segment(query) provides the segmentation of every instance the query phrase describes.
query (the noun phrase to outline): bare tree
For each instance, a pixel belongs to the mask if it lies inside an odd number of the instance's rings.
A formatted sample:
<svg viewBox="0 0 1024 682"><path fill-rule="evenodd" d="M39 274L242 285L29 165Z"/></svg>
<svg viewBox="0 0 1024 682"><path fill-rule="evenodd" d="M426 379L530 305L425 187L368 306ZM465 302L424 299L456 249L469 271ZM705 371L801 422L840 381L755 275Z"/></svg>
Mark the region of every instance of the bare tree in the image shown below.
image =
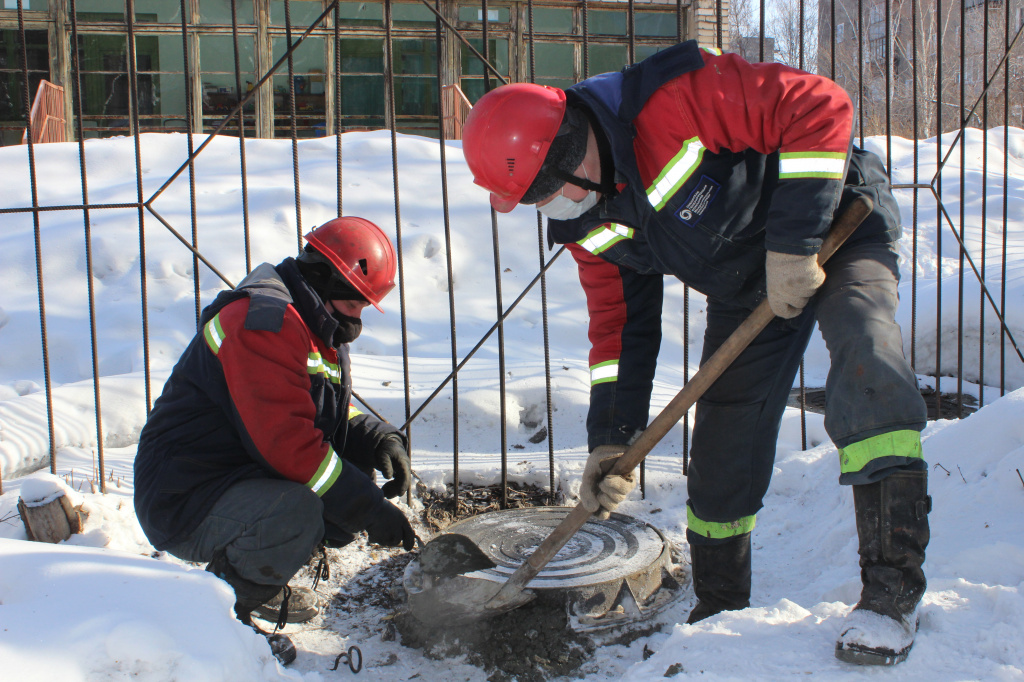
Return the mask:
<svg viewBox="0 0 1024 682"><path fill-rule="evenodd" d="M774 37L776 61L801 69L814 70L817 59L818 33L817 5L807 0L774 0L766 12L766 32Z"/></svg>

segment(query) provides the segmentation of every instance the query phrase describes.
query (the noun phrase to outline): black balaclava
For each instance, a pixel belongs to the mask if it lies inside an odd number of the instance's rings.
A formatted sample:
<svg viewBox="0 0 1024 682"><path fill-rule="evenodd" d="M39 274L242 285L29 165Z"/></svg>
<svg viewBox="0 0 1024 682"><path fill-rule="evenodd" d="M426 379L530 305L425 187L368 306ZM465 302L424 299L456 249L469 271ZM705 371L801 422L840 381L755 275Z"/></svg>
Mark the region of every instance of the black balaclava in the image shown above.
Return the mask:
<svg viewBox="0 0 1024 682"><path fill-rule="evenodd" d="M303 252L295 261L304 279L324 303L335 300L353 300L366 302L366 298L355 289L330 263L324 256L307 244ZM329 310L330 314L338 323L338 327L333 336L334 344L351 343L360 335L362 327L361 318L348 316L336 310Z"/></svg>
<svg viewBox="0 0 1024 682"><path fill-rule="evenodd" d="M605 196L611 196L617 192L612 180L613 170L605 161L606 157L610 162L610 155L601 153L601 177L598 182L576 177L574 173L586 156L589 129L593 129L600 149L605 136L587 110L570 105L566 109L560 128L550 146L540 170L519 203L526 204L534 204L555 193L567 182L587 190L599 191Z"/></svg>

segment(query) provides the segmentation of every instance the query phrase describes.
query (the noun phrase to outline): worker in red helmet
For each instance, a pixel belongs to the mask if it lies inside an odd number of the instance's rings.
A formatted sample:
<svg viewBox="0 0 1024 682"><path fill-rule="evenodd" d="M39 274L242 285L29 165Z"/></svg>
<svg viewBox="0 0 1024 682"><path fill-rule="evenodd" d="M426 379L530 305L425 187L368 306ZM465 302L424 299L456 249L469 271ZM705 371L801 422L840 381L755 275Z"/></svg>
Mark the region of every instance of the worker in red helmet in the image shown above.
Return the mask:
<svg viewBox="0 0 1024 682"><path fill-rule="evenodd" d="M288 587L289 579L323 547L344 547L365 530L370 543L412 550L416 535L402 510L388 501L409 491L411 470L405 437L396 428L359 411L351 404L352 382L348 345L360 335L362 310L372 304L376 309L394 286L397 260L390 240L376 225L360 217L335 218L310 232L303 252L276 265L261 263L235 289L222 292L201 314L201 328L176 364L141 433L135 464L135 506L139 522L153 546L186 561L203 563L234 589L236 618L267 635L273 652L285 664L296 656L292 641L277 631L284 623L306 621L318 614L316 594L307 588ZM254 614L278 625L270 634L252 624ZM390 480L380 489L371 478L374 468Z"/></svg>
<svg viewBox="0 0 1024 682"><path fill-rule="evenodd" d="M463 128L463 151L476 183L489 191L492 208L505 213L520 204L533 205L548 218L548 244L565 244L578 265L590 315L591 394L587 423L589 452L579 496L589 511L607 515L634 489L635 477L604 475L647 425L661 335L664 276L674 276L707 296L703 360L708 358L765 297L777 316L697 402L687 483L687 532L696 602L688 623L749 606L751 594L751 533L772 475L780 423L806 345L817 324L831 355L824 426L840 452L840 483L851 485L860 547L862 597L841 628L834 655L852 663L893 664L906 658L916 634L917 609L926 586L922 565L929 538L927 476L920 435L927 414L896 323L899 211L879 157L851 145L853 107L847 94L832 81L779 64L754 64L689 41L665 50L621 72L597 75L565 90L527 83L493 89L475 104ZM834 217L859 196L871 198L874 210L822 270L815 257Z"/></svg>

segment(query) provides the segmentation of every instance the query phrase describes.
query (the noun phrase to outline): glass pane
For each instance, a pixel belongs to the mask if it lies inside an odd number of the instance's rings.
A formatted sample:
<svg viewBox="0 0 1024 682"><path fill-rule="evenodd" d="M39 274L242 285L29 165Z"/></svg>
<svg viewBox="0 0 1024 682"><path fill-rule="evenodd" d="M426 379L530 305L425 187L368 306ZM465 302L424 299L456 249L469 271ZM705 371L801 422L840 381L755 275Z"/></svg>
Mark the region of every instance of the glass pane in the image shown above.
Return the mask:
<svg viewBox="0 0 1024 682"><path fill-rule="evenodd" d="M325 100L322 75L317 82L308 76L296 76L294 80L295 90L295 123L297 137L316 137L326 135L325 119ZM286 137L291 135L291 122L290 95L287 76L275 75L273 79L274 87L274 97L275 137Z"/></svg>
<svg viewBox="0 0 1024 682"><path fill-rule="evenodd" d="M346 116L370 116L383 117L385 110L384 79L382 75L365 76L341 75L341 115Z"/></svg>
<svg viewBox="0 0 1024 682"><path fill-rule="evenodd" d="M343 38L339 42L339 48L341 60L341 69L343 73L383 73L383 39Z"/></svg>
<svg viewBox="0 0 1024 682"><path fill-rule="evenodd" d="M82 86L83 94L82 101L83 113L87 115L128 115L128 97L127 74L110 74L82 73Z"/></svg>
<svg viewBox="0 0 1024 682"><path fill-rule="evenodd" d="M232 21L232 0L200 0L199 4L200 22L208 24L225 24L230 25ZM242 25L250 25L254 23L253 0L234 0L237 16L236 23Z"/></svg>
<svg viewBox="0 0 1024 682"><path fill-rule="evenodd" d="M310 26L313 22L324 10L321 0L291 0L289 7L291 27L300 33ZM272 0L270 4L271 10L271 23L276 26L285 26L285 0Z"/></svg>
<svg viewBox="0 0 1024 682"><path fill-rule="evenodd" d="M124 0L76 0L76 11L79 21L87 21L124 22L124 17L125 4Z"/></svg>
<svg viewBox="0 0 1024 682"><path fill-rule="evenodd" d="M436 16L432 11L420 3L414 4L392 4L392 25L400 27L403 26L421 26L427 22L432 26L435 24Z"/></svg>
<svg viewBox="0 0 1024 682"><path fill-rule="evenodd" d="M558 9L552 8L534 7L533 11L534 33L557 33L568 34L572 33L572 10L568 9Z"/></svg>
<svg viewBox="0 0 1024 682"><path fill-rule="evenodd" d="M590 44L589 49L589 65L590 75L594 75L607 72L619 71L628 63L628 49L626 45L618 45Z"/></svg>
<svg viewBox="0 0 1024 682"><path fill-rule="evenodd" d="M381 26L383 22L383 4L375 2L342 2L339 6L339 26Z"/></svg>
<svg viewBox="0 0 1024 682"><path fill-rule="evenodd" d="M22 0L22 11L46 11L49 5L48 0ZM3 0L3 9L18 10L18 0Z"/></svg>
<svg viewBox="0 0 1024 682"><path fill-rule="evenodd" d="M489 57L492 65L503 75L508 75L508 41L504 39L489 39ZM463 45L461 50L462 58L462 75L483 75L485 70L484 65L479 58ZM483 41L479 38L471 38L469 43L483 55Z"/></svg>
<svg viewBox="0 0 1024 682"><path fill-rule="evenodd" d="M643 12L635 14L634 24L636 35L643 36L651 36L674 37L677 35L677 15L673 12Z"/></svg>
<svg viewBox="0 0 1024 682"><path fill-rule="evenodd" d="M201 35L199 40L200 52L200 68L203 73L235 73L234 41L232 35ZM255 69L253 50L253 37L249 35L238 35L238 68L244 74L251 74Z"/></svg>
<svg viewBox="0 0 1024 682"><path fill-rule="evenodd" d="M565 89L570 87L576 83L575 79L555 78L540 78L538 77L535 82L540 85L544 85L557 88Z"/></svg>
<svg viewBox="0 0 1024 682"><path fill-rule="evenodd" d="M180 27L181 17L181 4L179 0L135 0L135 22L146 23L160 22L165 23L177 23Z"/></svg>
<svg viewBox="0 0 1024 682"><path fill-rule="evenodd" d="M202 100L204 114L225 114L231 111L237 103L235 78L234 74L209 74L203 73L202 78L203 91ZM242 73L243 89L243 96L251 90L254 82L253 73ZM253 111L255 99L246 103L245 112Z"/></svg>
<svg viewBox="0 0 1024 682"><path fill-rule="evenodd" d="M324 67L324 39L310 36L301 42L293 53L293 73L323 73ZM287 51L287 39L282 37L273 39L273 58L275 62ZM285 62L279 68L278 72L287 75L287 63Z"/></svg>
<svg viewBox="0 0 1024 682"><path fill-rule="evenodd" d="M667 46L636 45L634 52L636 61L638 62L669 47Z"/></svg>
<svg viewBox="0 0 1024 682"><path fill-rule="evenodd" d="M432 75L436 74L436 49L434 40L393 40L394 72L398 74L415 74Z"/></svg>
<svg viewBox="0 0 1024 682"><path fill-rule="evenodd" d="M185 119L185 78L180 74L147 74L139 73L138 78L139 95L138 99L140 116L152 115Z"/></svg>
<svg viewBox="0 0 1024 682"><path fill-rule="evenodd" d="M27 30L25 35L27 58L27 66L29 71L43 71L48 73L49 69L47 31ZM22 71L22 47L18 30L0 30L0 71Z"/></svg>
<svg viewBox="0 0 1024 682"><path fill-rule="evenodd" d="M534 43L535 65L535 75L538 81L546 77L557 77L571 80L574 76L574 45L570 43Z"/></svg>
<svg viewBox="0 0 1024 682"><path fill-rule="evenodd" d="M157 36L136 34L136 51L137 69L141 72L151 71L158 72L170 72L179 73L183 72L183 44L180 36L165 35Z"/></svg>
<svg viewBox="0 0 1024 682"><path fill-rule="evenodd" d="M608 11L592 10L588 12L588 32L594 34L621 35L626 35L626 12L622 11Z"/></svg>
<svg viewBox="0 0 1024 682"><path fill-rule="evenodd" d="M484 80L481 78L462 78L460 81L460 87L470 102L475 104L477 100L485 94ZM492 90L495 84L492 81Z"/></svg>
<svg viewBox="0 0 1024 682"><path fill-rule="evenodd" d="M395 106L399 115L426 115L436 117L438 114L436 78L414 77L395 78Z"/></svg>
<svg viewBox="0 0 1024 682"><path fill-rule="evenodd" d="M481 6L461 6L459 10L459 21L470 22L483 22L483 11ZM493 22L508 23L510 20L510 13L508 8L502 7L494 8L489 6L488 11L488 22Z"/></svg>
<svg viewBox="0 0 1024 682"><path fill-rule="evenodd" d="M126 36L114 34L79 34L79 58L80 69L84 72L126 72L127 57L126 42Z"/></svg>

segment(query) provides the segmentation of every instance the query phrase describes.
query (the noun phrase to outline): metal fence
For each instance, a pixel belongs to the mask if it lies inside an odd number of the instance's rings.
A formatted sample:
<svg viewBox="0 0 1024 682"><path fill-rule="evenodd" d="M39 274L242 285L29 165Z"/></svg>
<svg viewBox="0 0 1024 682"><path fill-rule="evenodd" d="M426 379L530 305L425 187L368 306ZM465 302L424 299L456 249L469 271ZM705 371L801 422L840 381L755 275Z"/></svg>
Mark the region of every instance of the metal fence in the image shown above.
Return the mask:
<svg viewBox="0 0 1024 682"><path fill-rule="evenodd" d="M451 384L453 433L452 462L456 496L459 489L458 372L496 334L502 411L500 441L503 503L508 491L504 333L504 320L527 297L539 297L543 313L547 419L550 496L555 497L554 435L558 428L552 413L546 270L565 250L545 254L541 215L537 215L539 267L528 287L507 297L502 290L497 233L500 217L491 210L494 250L495 322L464 358L457 355L445 139L459 134L467 100L455 81L472 74L471 99L512 78L568 85L564 75L546 80L537 65L537 50L559 30L557 22L538 28L538 16L553 22L568 10L567 44L572 44L572 79L593 75L591 56L609 45L621 49L623 65L683 39L696 38L705 45L742 52L751 61L779 59L830 76L847 88L857 105L856 136L885 135L888 151L895 136L922 139L946 133L932 142L938 172L931 178L917 177L918 145L913 182L894 185L911 196L914 218L904 238L913 242L912 292L911 361L919 374L934 376L933 413L964 415L965 279L980 282L979 328L997 327L998 356L987 355L985 342L974 344L982 403L987 378L996 372L999 395L1007 391L1006 368L1024 360L1019 340L1006 325L1006 274L1009 171L1005 153L1000 169L983 160L983 175L996 177L983 193L981 253L966 247L964 207L954 216L944 206L941 170L959 152L963 187L963 135L972 125L1008 144L1008 127L990 132L992 125L1021 125L1024 92L1020 76L1023 9L1008 0L883 1L835 0L817 5L804 1L751 4L721 0L652 5L636 2L480 2L477 22L459 19L465 6L420 0L432 18L437 111L417 122L419 132L438 138L451 320L451 373L422 404L413 406L406 381L404 429L411 435L418 417L431 401ZM335 67L322 94L334 104L325 110L322 130L337 137L336 205L343 215L342 136L346 130L374 127L368 117L346 120L341 45L363 34L344 28L343 2L326 2L306 26L293 23L296 3L308 17L310 3L274 0L283 12L284 51L259 74L249 75L240 48L246 33L239 25L240 0L229 3L233 66L220 69L233 86L215 119L196 103L199 72L190 65L192 25L188 20L200 3L180 0L181 81L184 115L175 125L188 136L187 157L154 193L143 193L139 134L149 129L144 109L155 66L141 63L135 45L153 31L137 22L139 0L127 0L123 9L124 63L114 65L110 82L123 78L126 117L91 127L83 103L93 74L82 63L90 59L75 0L49 6L48 22L66 32L73 49L67 52L67 119L78 148L82 201L71 205L42 205L37 194L35 120L29 117L35 88L49 70L31 55L42 20L20 0L8 0L0 12L0 28L8 26L0 71L10 119L24 128L31 194L22 205L0 207L0 214L30 214L33 221L51 472L57 468L40 215L52 211L81 212L88 274L98 480L105 490L104 431L96 342L97 317L92 265L93 215L115 209L138 211L146 406L151 407L145 228L154 219L192 253L196 320L198 325L200 264L233 286L199 247L194 163L218 134L238 137L246 268L250 269L246 140L258 132L291 138L295 226L303 225L297 139L319 126L299 110L304 78L296 66L296 54L310 37L328 37ZM941 316L936 315L936 367L917 366L917 224L934 220L940 254L943 240L953 239L959 247L958 287L949 293L938 279L936 310L945 296L959 297L955 371L942 365ZM90 201L83 143L88 136L125 132L134 138L136 165L130 172L137 188L135 202L111 204ZM409 354L405 336L405 278L396 134L410 125L396 106L395 28L395 1L382 2L383 62L380 121L390 131L405 376L409 376ZM173 225L153 204L172 183L187 183L191 200L191 223ZM254 103L274 97L269 86L285 73L287 92L269 122L253 115ZM592 32L593 12L621 13L624 31L616 37ZM672 16L672 29L638 30L638 22L653 7ZM517 47L495 56L491 16ZM457 45L464 61L462 74L451 74L452 46ZM935 198L935 215L919 216L920 196ZM988 248L1000 253L1001 272L988 270ZM801 407L805 401L804 374L800 373ZM689 356L683 358L684 377L691 371Z"/></svg>

